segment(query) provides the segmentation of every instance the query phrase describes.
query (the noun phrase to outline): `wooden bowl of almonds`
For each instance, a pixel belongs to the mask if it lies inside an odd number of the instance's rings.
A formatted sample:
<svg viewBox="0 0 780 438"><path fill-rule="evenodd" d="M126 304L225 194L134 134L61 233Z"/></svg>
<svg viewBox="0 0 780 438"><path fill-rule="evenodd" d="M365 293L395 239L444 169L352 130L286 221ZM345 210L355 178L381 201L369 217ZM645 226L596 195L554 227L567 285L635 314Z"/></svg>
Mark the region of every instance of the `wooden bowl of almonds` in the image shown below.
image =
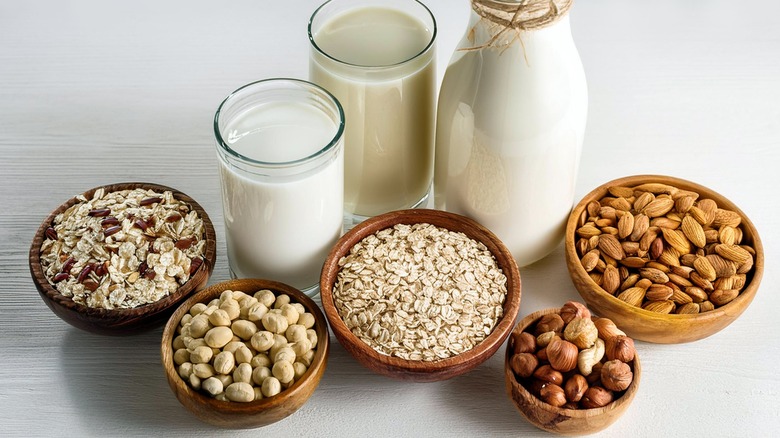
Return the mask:
<svg viewBox="0 0 780 438"><path fill-rule="evenodd" d="M320 282L321 301L327 318L338 341L358 362L377 373L397 379L423 382L444 380L470 371L495 353L510 333L520 307L521 283L518 267L507 248L492 232L471 219L443 211L416 209L391 212L366 220L341 237L325 261Z"/></svg>
<svg viewBox="0 0 780 438"><path fill-rule="evenodd" d="M764 250L757 231L750 219L730 200L708 188L692 182L668 176L642 175L622 178L601 185L584 197L572 212L566 227L565 252L570 275L581 296L596 313L610 318L627 333L636 339L659 343L681 343L699 340L722 330L742 314L755 297L764 271Z"/></svg>
<svg viewBox="0 0 780 438"><path fill-rule="evenodd" d="M624 414L638 391L641 375L641 365L632 340L607 318L594 318L582 303L568 302L563 307L537 311L523 318L512 332L505 354L505 380L507 393L518 411L533 425L543 430L561 435L584 435L596 433L608 427Z"/></svg>
<svg viewBox="0 0 780 438"><path fill-rule="evenodd" d="M96 187L68 200L51 213L38 228L30 247L29 258L31 275L43 301L57 316L75 327L100 334L127 335L162 325L181 301L206 285L216 261L216 238L213 226L206 212L194 199L173 188L151 183L122 183Z"/></svg>
<svg viewBox="0 0 780 438"><path fill-rule="evenodd" d="M161 356L168 383L180 403L203 421L220 427L237 429L261 427L281 420L296 412L313 394L325 371L329 350L329 338L326 319L316 304L299 290L282 283L259 279L236 279L212 285L188 299L174 312L164 329L161 344Z"/></svg>

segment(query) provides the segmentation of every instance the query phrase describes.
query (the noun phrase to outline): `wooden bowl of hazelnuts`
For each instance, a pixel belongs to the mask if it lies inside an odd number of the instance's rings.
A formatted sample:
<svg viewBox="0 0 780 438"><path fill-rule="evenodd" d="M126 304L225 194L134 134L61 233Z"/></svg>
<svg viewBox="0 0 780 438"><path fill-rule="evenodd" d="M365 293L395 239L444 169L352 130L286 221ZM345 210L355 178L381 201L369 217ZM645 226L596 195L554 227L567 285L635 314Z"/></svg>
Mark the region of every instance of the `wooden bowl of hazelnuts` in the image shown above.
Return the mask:
<svg viewBox="0 0 780 438"><path fill-rule="evenodd" d="M598 432L613 424L625 411L631 403L639 387L641 372L641 365L632 340L608 318L594 318L584 304L569 301L563 307L537 311L523 318L512 332L505 355L505 377L507 392L515 406L527 420L540 429L560 435L584 435Z"/></svg>

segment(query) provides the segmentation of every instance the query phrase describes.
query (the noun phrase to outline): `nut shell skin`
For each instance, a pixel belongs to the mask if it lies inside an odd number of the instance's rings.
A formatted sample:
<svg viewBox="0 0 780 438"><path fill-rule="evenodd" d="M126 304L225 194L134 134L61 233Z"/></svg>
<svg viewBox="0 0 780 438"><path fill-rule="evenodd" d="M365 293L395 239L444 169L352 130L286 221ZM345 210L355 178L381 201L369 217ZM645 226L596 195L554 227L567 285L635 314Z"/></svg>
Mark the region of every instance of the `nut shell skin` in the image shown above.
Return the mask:
<svg viewBox="0 0 780 438"><path fill-rule="evenodd" d="M557 334L561 333L565 325L563 320L560 315L556 314L549 314L541 317L535 328L535 333L537 336L547 332L554 332Z"/></svg>
<svg viewBox="0 0 780 438"><path fill-rule="evenodd" d="M605 342L606 351L605 352L608 360L618 360L627 363L631 362L634 359L636 352L633 339L629 337L620 335L610 339Z"/></svg>
<svg viewBox="0 0 780 438"><path fill-rule="evenodd" d="M513 341L513 351L515 354L522 353L530 353L532 354L536 352L537 345L536 344L536 338L531 334L527 332L521 332L521 333L513 335L512 339Z"/></svg>
<svg viewBox="0 0 780 438"><path fill-rule="evenodd" d="M583 304L575 301L568 301L562 306L560 311L560 315L565 324L568 324L576 317L587 319L591 319L591 313L589 309Z"/></svg>
<svg viewBox="0 0 780 438"><path fill-rule="evenodd" d="M531 353L520 353L512 356L510 363L513 372L520 377L527 378L531 376L539 365L539 362L535 355Z"/></svg>
<svg viewBox="0 0 780 438"><path fill-rule="evenodd" d="M605 363L602 367L600 373L602 383L605 388L614 391L623 391L627 389L633 380L633 373L631 370L629 365L618 360L612 360Z"/></svg>
<svg viewBox="0 0 780 438"><path fill-rule="evenodd" d="M564 390L567 401L575 403L580 401L585 393L589 386L586 379L582 375L578 374L573 374L566 382L564 386Z"/></svg>
<svg viewBox="0 0 780 438"><path fill-rule="evenodd" d="M542 387L540 391L540 397L542 401L556 407L561 407L567 403L564 391L561 387L555 384L549 384Z"/></svg>
<svg viewBox="0 0 780 438"><path fill-rule="evenodd" d="M554 339L546 348L547 358L551 366L558 371L565 372L571 371L577 367L579 349L573 343L560 339Z"/></svg>
<svg viewBox="0 0 780 438"><path fill-rule="evenodd" d="M596 386L590 386L585 392L580 402L581 406L586 409L597 408L605 406L613 401L614 397L612 392L604 388Z"/></svg>
<svg viewBox="0 0 780 438"><path fill-rule="evenodd" d="M533 372L533 377L544 382L560 385L563 384L563 377L562 373L552 368L550 365L546 364L539 367Z"/></svg>

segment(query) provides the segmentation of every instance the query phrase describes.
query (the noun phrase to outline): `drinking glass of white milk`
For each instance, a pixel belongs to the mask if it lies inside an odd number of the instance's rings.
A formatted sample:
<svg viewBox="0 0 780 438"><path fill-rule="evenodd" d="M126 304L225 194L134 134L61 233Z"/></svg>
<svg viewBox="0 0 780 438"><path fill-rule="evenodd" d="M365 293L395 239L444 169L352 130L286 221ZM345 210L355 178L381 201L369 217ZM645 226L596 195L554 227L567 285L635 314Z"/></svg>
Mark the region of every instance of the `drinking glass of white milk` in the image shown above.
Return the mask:
<svg viewBox="0 0 780 438"><path fill-rule="evenodd" d="M344 157L343 152L344 112L337 99L320 87L305 81L293 79L270 79L248 84L233 92L219 106L214 119L214 128L221 180L221 187L229 266L233 278L265 278L283 282L302 290L309 295L316 295L321 267L329 251L341 235L343 226Z"/></svg>
<svg viewBox="0 0 780 438"><path fill-rule="evenodd" d="M436 91L435 52L436 22L429 9L417 0L331 0L319 7L311 17L308 30L311 45L309 70L310 80L331 92L343 104L346 117L345 146L345 218L353 224L366 218L392 210L424 206L431 191L433 172Z"/></svg>

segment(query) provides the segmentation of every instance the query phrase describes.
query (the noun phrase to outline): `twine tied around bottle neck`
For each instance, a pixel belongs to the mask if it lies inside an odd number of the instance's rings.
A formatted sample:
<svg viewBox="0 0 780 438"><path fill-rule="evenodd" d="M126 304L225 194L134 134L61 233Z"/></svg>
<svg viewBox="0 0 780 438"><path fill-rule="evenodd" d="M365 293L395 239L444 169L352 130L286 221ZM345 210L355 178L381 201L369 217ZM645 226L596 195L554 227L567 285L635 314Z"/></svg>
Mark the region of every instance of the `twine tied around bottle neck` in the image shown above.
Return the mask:
<svg viewBox="0 0 780 438"><path fill-rule="evenodd" d="M522 0L515 2L488 0L471 0L472 8L478 15L501 28L499 31L495 32L488 42L479 46L466 49L464 50L477 50L494 45L506 32L514 31L516 34L514 39L519 39L521 32L538 29L551 25L567 14L573 3L573 0Z"/></svg>

